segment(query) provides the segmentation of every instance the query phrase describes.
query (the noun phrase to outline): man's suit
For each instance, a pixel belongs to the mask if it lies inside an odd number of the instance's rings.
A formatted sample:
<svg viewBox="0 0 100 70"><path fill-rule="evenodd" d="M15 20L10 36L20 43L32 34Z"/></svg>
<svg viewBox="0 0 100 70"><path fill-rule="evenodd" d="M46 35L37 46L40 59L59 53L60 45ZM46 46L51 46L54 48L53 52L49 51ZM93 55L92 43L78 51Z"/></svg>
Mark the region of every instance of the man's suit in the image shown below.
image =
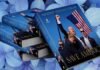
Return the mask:
<svg viewBox="0 0 100 70"><path fill-rule="evenodd" d="M75 53L81 52L83 49L82 44L77 40L79 39L76 39L76 43L72 43L68 40L68 36L67 32L66 32L61 24L58 24L58 26L63 34L65 35L65 41L63 49L61 48L59 48L59 50L62 56L65 57Z"/></svg>
<svg viewBox="0 0 100 70"><path fill-rule="evenodd" d="M92 47L97 47L98 45L94 39L88 36L88 39ZM83 42L86 46L86 44L84 38L85 37L80 37L80 38Z"/></svg>
<svg viewBox="0 0 100 70"><path fill-rule="evenodd" d="M76 53L80 53L83 49L80 44L81 43L72 43L67 39L66 38L64 45L64 47L62 49L60 46L59 50L62 56L64 57L69 56Z"/></svg>

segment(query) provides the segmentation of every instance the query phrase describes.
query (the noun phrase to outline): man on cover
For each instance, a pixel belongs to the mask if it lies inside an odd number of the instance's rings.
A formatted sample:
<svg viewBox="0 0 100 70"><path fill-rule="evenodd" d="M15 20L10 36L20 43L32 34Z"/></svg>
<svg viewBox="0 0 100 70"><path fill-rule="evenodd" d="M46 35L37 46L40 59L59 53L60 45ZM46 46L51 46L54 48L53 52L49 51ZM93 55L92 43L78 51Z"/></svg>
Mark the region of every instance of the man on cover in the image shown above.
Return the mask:
<svg viewBox="0 0 100 70"><path fill-rule="evenodd" d="M69 26L71 27L68 27L69 32L66 32L66 29L65 31L62 25L60 20L60 16L58 15L56 15L56 18L58 26L63 34L64 34L65 38L68 38L68 34L74 36L75 36L76 40L80 43L81 46L83 46L83 42L80 40L81 39L77 37L75 32L73 28L74 27Z"/></svg>
<svg viewBox="0 0 100 70"><path fill-rule="evenodd" d="M74 54L77 53L83 50L83 48L81 42L76 38L74 29L71 28L70 26L69 29L70 29L69 32L67 32L64 29L60 21L60 16L59 15L56 15L56 20L57 20L58 27L60 28L61 31L62 31L62 33L65 35L65 43L64 43L64 47L62 48L62 45L61 48L59 48L60 53L62 53L62 56L65 56L66 57L66 54L67 56L70 56L70 54ZM61 40L60 43L61 43ZM61 45L61 44L60 45Z"/></svg>
<svg viewBox="0 0 100 70"><path fill-rule="evenodd" d="M80 30L83 35L83 36L79 38L83 41L83 42L86 47L89 48L97 47L98 45L94 39L90 37L89 36L89 35L85 33L85 31L81 28Z"/></svg>
<svg viewBox="0 0 100 70"><path fill-rule="evenodd" d="M86 48L83 46L85 46L84 44L80 39L80 38L76 36L76 32L75 31L73 28L74 27L69 26L68 28L69 32L67 32L75 36L77 40L81 43L82 47ZM66 29L65 31L62 25L60 20L60 16L58 15L55 16L59 18L56 19L59 27L62 32L65 36L66 38L67 36L67 34Z"/></svg>

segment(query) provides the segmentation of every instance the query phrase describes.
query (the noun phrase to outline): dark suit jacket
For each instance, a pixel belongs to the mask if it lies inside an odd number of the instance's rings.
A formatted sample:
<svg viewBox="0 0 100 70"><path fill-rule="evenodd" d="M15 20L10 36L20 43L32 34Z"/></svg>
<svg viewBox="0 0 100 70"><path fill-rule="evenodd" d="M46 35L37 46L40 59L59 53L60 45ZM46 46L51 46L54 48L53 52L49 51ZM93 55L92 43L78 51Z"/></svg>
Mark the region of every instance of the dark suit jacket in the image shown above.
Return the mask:
<svg viewBox="0 0 100 70"><path fill-rule="evenodd" d="M64 45L64 47L62 49L60 46L59 51L60 53L63 58L64 58L68 57L76 53L80 53L83 49L78 41L78 43L72 43L67 39L66 38Z"/></svg>
<svg viewBox="0 0 100 70"><path fill-rule="evenodd" d="M97 47L98 45L94 39L90 37L88 37L88 41L89 40L92 47ZM83 42L86 46L84 39L84 37L80 37L80 38Z"/></svg>
<svg viewBox="0 0 100 70"><path fill-rule="evenodd" d="M58 26L63 34L64 34L67 39L68 37L68 35L66 31L63 27L62 24L58 24Z"/></svg>
<svg viewBox="0 0 100 70"><path fill-rule="evenodd" d="M58 24L58 26L63 34L64 34L66 39L68 39L68 35L66 31L66 29L65 31L62 25L63 24ZM80 41L76 38L77 43L80 44L81 47L83 48L83 47Z"/></svg>
<svg viewBox="0 0 100 70"><path fill-rule="evenodd" d="M63 34L65 35L65 41L63 49L61 48L59 48L59 50L60 54L64 57L69 56L72 54L74 54L82 51L83 49L82 44L80 43L81 42L76 39L76 43L75 44L71 43L68 39L68 35L67 32L66 32L61 24L58 24L58 26Z"/></svg>

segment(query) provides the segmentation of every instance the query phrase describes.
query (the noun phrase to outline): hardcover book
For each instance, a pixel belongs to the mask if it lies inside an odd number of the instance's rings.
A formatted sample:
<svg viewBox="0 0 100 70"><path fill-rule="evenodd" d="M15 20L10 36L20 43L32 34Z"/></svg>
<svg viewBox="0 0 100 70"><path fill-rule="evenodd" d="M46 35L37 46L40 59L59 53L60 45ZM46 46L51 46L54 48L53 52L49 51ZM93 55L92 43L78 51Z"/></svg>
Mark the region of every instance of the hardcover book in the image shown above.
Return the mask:
<svg viewBox="0 0 100 70"><path fill-rule="evenodd" d="M50 56L53 55L48 46L38 34L37 35L35 34L30 33L32 32L20 31L19 30L8 25L3 23L1 23L0 28L0 40L14 47L18 52L23 60L26 61L39 58L48 57L50 54Z"/></svg>
<svg viewBox="0 0 100 70"><path fill-rule="evenodd" d="M14 29L9 29L11 30L16 29L20 31L14 33L9 31L9 33L6 32L8 30L3 28L2 27L3 31L2 30L3 34L0 35L4 36L6 37L2 37L7 41L9 40L10 42L11 39L12 44L13 42L19 46L21 46L21 48L25 49L27 53L21 53L21 58L24 54L24 57L26 57L30 59L31 61L31 56L35 55L37 58L43 57L49 55L49 53L51 54L48 49L50 48L46 46L44 47L39 47L42 49L36 49L39 45L43 44L43 42L41 38L39 37L40 35L38 28L36 26L36 22L34 21L34 17L36 12L40 12L43 10L37 9L36 8L34 9L28 10L15 13L3 16L2 22L4 23L2 24L8 25ZM6 33L4 34L10 34L10 36L8 37L7 35L3 35L4 33L5 31ZM10 40L8 38L7 40L7 37L10 38ZM34 53L36 54L31 54ZM34 47L35 46L37 47Z"/></svg>
<svg viewBox="0 0 100 70"><path fill-rule="evenodd" d="M35 37L31 34L27 32L22 32L20 33L16 33L15 37L17 38L16 43L18 45L25 49L29 49L28 54L26 53L21 53L21 55L20 55L23 60L25 61L34 60L32 59L44 58L42 57L46 58L44 57L49 57L53 56L53 54L48 45L43 39L42 37L38 36Z"/></svg>
<svg viewBox="0 0 100 70"><path fill-rule="evenodd" d="M14 33L16 33L20 31L8 25L1 23L0 24L0 41L4 41L3 42L8 44L15 48L19 53L20 51L23 52L27 53L27 50L26 49L22 49L21 47L14 43Z"/></svg>
<svg viewBox="0 0 100 70"><path fill-rule="evenodd" d="M48 44L55 55L58 59L59 62L64 70L71 67L81 63L89 60L96 57L100 56L100 40L91 26L91 22L90 24L89 22L82 11L81 11L80 7L76 4L74 5L68 6L47 11L37 13L36 16L36 18L37 24L43 35Z"/></svg>
<svg viewBox="0 0 100 70"><path fill-rule="evenodd" d="M31 31L36 27L34 25L37 23L34 21L34 17L36 12L40 12L43 10L35 9L30 9L32 10L27 10L15 13L10 14L3 16L2 21L4 24L7 24L20 30L21 31Z"/></svg>

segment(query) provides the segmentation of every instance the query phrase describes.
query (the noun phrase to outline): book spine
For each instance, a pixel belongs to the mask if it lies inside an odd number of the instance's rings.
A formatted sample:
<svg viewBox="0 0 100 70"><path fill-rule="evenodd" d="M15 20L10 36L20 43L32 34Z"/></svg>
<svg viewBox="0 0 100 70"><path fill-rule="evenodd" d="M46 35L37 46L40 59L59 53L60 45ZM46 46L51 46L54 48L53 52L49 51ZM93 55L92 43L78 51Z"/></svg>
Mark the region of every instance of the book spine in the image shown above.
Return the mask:
<svg viewBox="0 0 100 70"><path fill-rule="evenodd" d="M54 55L57 54L55 55L59 55L59 52L57 47L53 41L53 40L50 35L48 31L47 30L47 29L41 19L38 13L36 13L36 17L35 18L37 22L37 24L43 35L45 39L49 46L49 47L52 51Z"/></svg>
<svg viewBox="0 0 100 70"><path fill-rule="evenodd" d="M13 39L15 31L9 26L5 25L1 25L0 30L0 35L1 39L11 41L9 42L14 42L14 39ZM15 28L15 30L16 30L16 29Z"/></svg>
<svg viewBox="0 0 100 70"><path fill-rule="evenodd" d="M27 31L29 29L29 25L27 24L27 20L25 19L22 18L24 17L19 16L19 18L17 18L17 14L13 14L11 15L7 15L3 16L2 21L4 24L7 24L13 27L22 31ZM14 16L16 17L13 17Z"/></svg>

